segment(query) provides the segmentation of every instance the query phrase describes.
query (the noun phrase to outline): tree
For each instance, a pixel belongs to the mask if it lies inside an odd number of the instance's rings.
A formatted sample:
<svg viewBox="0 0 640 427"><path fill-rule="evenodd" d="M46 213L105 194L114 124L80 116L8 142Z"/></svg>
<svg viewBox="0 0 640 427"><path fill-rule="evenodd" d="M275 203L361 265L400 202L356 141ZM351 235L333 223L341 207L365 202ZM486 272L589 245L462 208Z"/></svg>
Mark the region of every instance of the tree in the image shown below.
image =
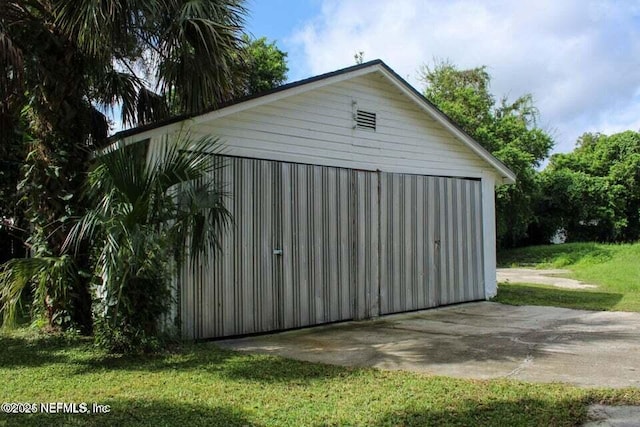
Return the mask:
<svg viewBox="0 0 640 427"><path fill-rule="evenodd" d="M547 232L551 233L560 228L566 229L568 240L625 241L634 241L640 239L640 133L628 131L610 135L586 133L579 138L575 149L572 153L556 154L551 157L549 164L541 174L543 194L540 210L540 216Z"/></svg>
<svg viewBox="0 0 640 427"><path fill-rule="evenodd" d="M243 76L238 75L236 62L244 44L241 37L244 9L241 0L190 0L122 1L22 0L4 2L0 10L0 110L1 134L29 134L31 138L27 151L21 188L21 199L32 230L27 243L34 257L53 258L62 256L62 247L74 217L82 215L86 207L78 198L88 170L90 151L107 143L108 123L98 107L107 108L120 105L124 124L138 124L163 119L168 112L167 99L181 113L197 112L233 97ZM91 327L91 302L86 275L77 275L65 281L65 292L55 293L55 277L43 278L47 297L42 300L50 324L56 317L62 326L76 324L87 333ZM89 247L75 253L69 260L73 267L64 271L85 272L89 271ZM3 138L4 145L13 143Z"/></svg>
<svg viewBox="0 0 640 427"><path fill-rule="evenodd" d="M266 37L262 37L257 39L252 40L245 34L244 39L247 46L245 57L247 71L246 71L245 94L250 95L267 91L281 85L286 81L288 69L286 61L287 53L283 52L277 47L275 42L268 43Z"/></svg>
<svg viewBox="0 0 640 427"><path fill-rule="evenodd" d="M491 79L484 66L468 70L460 70L448 62L440 62L432 68L424 67L421 74L422 80L426 83L425 96L479 143L509 167L518 177L515 185L499 186L496 193L497 233L499 246L514 246L527 237L530 224L535 221L535 208L539 194L536 169L548 155L553 145L553 140L548 134L537 126L538 113L531 95L523 95L511 103L504 97L497 106L494 96L489 92Z"/></svg>

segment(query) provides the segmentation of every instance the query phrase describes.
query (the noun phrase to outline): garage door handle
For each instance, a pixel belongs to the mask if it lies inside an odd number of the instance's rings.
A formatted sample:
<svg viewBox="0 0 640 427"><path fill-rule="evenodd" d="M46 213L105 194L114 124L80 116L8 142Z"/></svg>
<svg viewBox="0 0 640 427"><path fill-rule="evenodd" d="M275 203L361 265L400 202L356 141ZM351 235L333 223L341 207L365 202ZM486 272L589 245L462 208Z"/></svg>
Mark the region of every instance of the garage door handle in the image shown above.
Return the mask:
<svg viewBox="0 0 640 427"><path fill-rule="evenodd" d="M274 249L273 252L274 255L282 255L283 251L280 249Z"/></svg>

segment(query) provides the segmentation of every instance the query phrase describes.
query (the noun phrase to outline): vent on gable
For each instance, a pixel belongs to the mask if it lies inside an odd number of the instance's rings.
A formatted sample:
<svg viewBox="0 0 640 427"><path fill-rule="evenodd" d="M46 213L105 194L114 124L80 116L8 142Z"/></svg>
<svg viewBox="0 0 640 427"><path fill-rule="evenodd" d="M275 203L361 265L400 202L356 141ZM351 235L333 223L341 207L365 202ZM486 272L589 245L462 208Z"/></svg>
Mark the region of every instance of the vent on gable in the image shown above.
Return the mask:
<svg viewBox="0 0 640 427"><path fill-rule="evenodd" d="M357 109L355 120L356 120L356 128L358 129L374 131L376 130L376 113L371 112Z"/></svg>

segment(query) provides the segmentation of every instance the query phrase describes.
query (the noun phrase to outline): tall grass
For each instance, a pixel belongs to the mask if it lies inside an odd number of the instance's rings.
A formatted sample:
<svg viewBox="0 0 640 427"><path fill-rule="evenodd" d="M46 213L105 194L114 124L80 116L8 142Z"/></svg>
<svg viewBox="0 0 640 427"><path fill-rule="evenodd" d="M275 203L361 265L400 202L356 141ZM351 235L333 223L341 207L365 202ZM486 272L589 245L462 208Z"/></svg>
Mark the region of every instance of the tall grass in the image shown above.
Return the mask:
<svg viewBox="0 0 640 427"><path fill-rule="evenodd" d="M627 244L570 243L557 245L535 246L503 251L498 254L498 266L503 267L561 268L569 271L568 276L586 283L597 285L596 290L564 290L536 285L525 286L501 284L502 295L498 294L498 302L540 304L542 299L550 305L559 305L567 307L608 310L640 311L640 243ZM596 293L613 296L611 298L596 298ZM611 301L614 296L617 302L611 305ZM532 292L536 294L536 298L532 298Z"/></svg>
<svg viewBox="0 0 640 427"><path fill-rule="evenodd" d="M628 244L569 243L570 244L538 246L529 247L499 252L498 257L498 266L503 267L509 267L532 266L536 268L565 268L571 272L571 276L579 280L599 285L611 290L626 292L640 292L640 243Z"/></svg>

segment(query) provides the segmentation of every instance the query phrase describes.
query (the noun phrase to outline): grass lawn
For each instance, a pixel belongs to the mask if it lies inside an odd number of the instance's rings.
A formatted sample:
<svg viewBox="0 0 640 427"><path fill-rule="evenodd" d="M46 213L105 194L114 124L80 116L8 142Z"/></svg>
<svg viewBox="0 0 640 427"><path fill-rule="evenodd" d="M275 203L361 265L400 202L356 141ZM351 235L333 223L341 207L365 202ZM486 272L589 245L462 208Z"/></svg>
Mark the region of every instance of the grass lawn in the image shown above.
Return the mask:
<svg viewBox="0 0 640 427"><path fill-rule="evenodd" d="M495 300L499 302L520 305L528 304L539 305L547 305L596 310L640 311L640 244L621 244L571 243L571 244L536 246L504 251L498 254L498 266L506 267L564 268L571 272L569 276L587 283L598 285L598 289L588 290L569 290L546 286L530 284L499 284L498 295Z"/></svg>
<svg viewBox="0 0 640 427"><path fill-rule="evenodd" d="M106 355L95 349L88 340L37 336L34 332L21 330L0 333L0 397L3 402L60 402L110 405L108 414L0 414L0 425L40 426L45 425L98 426L107 425L189 426L204 425L439 425L574 425L584 420L587 405L594 402L621 404L640 404L640 389L610 390L582 389L560 384L545 385L529 384L505 380L479 381L463 380L410 373L348 368L294 361L272 356L244 354L220 350L212 343L189 344L171 354L141 357L118 357Z"/></svg>

